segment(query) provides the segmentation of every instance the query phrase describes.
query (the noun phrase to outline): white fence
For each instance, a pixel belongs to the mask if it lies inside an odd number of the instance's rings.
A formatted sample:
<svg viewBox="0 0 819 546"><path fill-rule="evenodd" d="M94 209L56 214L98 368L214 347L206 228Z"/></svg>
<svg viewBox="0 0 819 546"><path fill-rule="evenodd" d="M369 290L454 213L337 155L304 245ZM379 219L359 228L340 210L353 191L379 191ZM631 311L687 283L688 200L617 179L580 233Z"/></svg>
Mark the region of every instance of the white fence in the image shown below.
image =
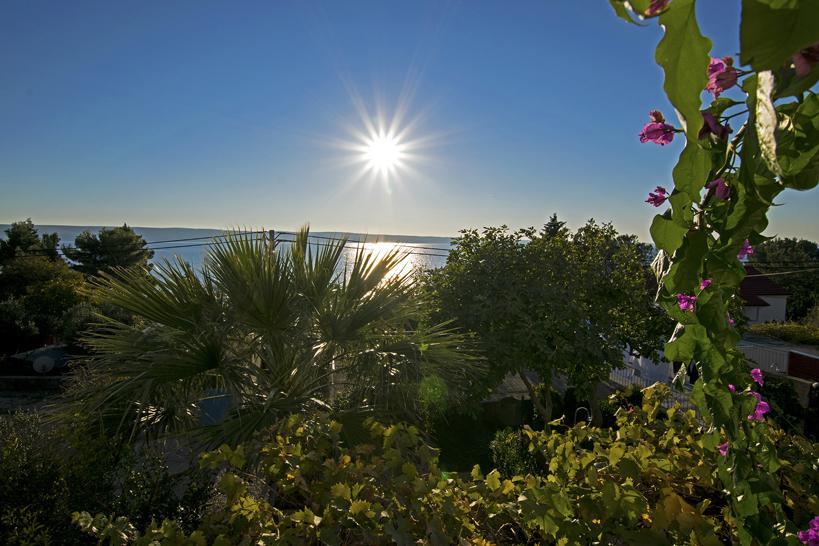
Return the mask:
<svg viewBox="0 0 819 546"><path fill-rule="evenodd" d="M642 377L635 368L630 367L626 367L621 369L616 369L611 372L609 378L611 382L623 387L635 385L641 388L645 388L657 382L656 380L652 380ZM670 385L671 389L671 395L664 404L665 407L669 407L678 402L683 409L696 409L690 398L690 388L686 386L682 392Z"/></svg>

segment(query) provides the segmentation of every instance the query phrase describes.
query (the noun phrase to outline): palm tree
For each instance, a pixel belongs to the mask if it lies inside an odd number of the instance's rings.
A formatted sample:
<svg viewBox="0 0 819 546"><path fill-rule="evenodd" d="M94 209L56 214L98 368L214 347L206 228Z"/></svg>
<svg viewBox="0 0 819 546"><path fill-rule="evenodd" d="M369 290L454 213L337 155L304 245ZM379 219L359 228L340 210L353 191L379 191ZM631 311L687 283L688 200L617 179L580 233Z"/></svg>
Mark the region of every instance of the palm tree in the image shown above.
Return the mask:
<svg viewBox="0 0 819 546"><path fill-rule="evenodd" d="M235 232L215 241L199 273L180 259L155 266L153 276L134 269L120 269L95 281L95 298L123 309L135 318L127 322L99 315L99 323L85 341L92 355L75 387L67 392L70 413L97 417L107 431L152 436L178 432L207 431L214 440L236 443L291 413L318 407L385 412L404 418L419 414L425 404L422 385L443 385L448 403L461 403L484 368L468 337L442 324L427 324L425 303L417 297L411 273L398 273L404 255L398 249L379 257L360 248L345 261L345 240L311 243L305 227L285 249L266 238ZM226 415L209 415L217 401L228 404Z"/></svg>

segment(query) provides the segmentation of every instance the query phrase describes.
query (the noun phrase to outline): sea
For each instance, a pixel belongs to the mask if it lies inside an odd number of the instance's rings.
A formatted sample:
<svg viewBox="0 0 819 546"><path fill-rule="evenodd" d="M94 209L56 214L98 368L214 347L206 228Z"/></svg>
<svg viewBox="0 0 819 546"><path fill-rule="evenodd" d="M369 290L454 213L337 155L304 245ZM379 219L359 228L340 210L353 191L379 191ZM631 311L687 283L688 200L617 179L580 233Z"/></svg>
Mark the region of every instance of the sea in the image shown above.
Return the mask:
<svg viewBox="0 0 819 546"><path fill-rule="evenodd" d="M454 242L454 238L405 235L371 234L335 232L323 232L311 232L311 241L317 249L335 239L346 238L348 241L343 261L349 261L359 249L382 255L396 248L405 256L395 273L442 267L446 262L446 257ZM148 247L154 250L153 264L168 261L175 261L178 257L189 263L195 269L200 269L208 251L219 238L225 235L225 230L196 228L133 227L134 231L143 237ZM57 233L60 239L60 245L72 246L76 237L85 231L98 232L102 226L35 225L39 233ZM283 249L294 239L294 231L274 231L277 240ZM9 225L0 223L0 239L4 239Z"/></svg>

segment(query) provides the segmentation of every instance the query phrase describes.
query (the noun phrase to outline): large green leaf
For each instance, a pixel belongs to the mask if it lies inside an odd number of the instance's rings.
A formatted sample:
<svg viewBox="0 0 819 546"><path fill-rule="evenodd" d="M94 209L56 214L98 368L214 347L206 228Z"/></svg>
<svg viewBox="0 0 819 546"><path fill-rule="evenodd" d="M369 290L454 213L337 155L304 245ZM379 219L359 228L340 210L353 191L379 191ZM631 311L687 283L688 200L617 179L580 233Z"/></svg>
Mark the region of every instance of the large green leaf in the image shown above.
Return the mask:
<svg viewBox="0 0 819 546"><path fill-rule="evenodd" d="M711 158L709 152L700 147L694 140L689 140L686 146L680 154L678 161L673 170L673 177L676 189L685 193L691 196L698 196L703 187L708 181L708 176L711 170Z"/></svg>
<svg viewBox="0 0 819 546"><path fill-rule="evenodd" d="M660 16L659 21L665 28L665 33L656 50L655 60L665 71L664 89L668 97L683 119L689 141L695 142L701 125L700 109L701 105L700 95L707 83L707 69L710 59L711 41L700 33L696 17L694 0L675 0L670 3L667 11Z"/></svg>
<svg viewBox="0 0 819 546"><path fill-rule="evenodd" d="M669 253L673 253L682 243L684 237L688 230L686 227L681 226L669 218L662 215L656 215L652 223L650 230L651 235L657 247Z"/></svg>
<svg viewBox="0 0 819 546"><path fill-rule="evenodd" d="M742 18L740 32L740 59L743 65L751 65L755 71L772 70L777 68L789 61L792 55L801 49L819 41L819 3L815 0L795 0L774 2L770 0L742 0Z"/></svg>

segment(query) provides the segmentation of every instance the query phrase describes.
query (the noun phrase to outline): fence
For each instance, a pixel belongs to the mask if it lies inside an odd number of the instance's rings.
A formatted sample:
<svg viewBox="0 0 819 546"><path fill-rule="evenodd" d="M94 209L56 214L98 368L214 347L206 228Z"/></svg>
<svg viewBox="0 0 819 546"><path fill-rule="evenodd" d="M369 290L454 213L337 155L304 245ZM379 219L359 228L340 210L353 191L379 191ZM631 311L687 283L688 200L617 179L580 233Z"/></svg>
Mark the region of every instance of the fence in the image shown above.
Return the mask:
<svg viewBox="0 0 819 546"><path fill-rule="evenodd" d="M610 373L609 380L613 383L622 387L627 387L635 385L641 388L645 388L657 382L645 378L636 373L635 368L625 367L626 368L616 369ZM683 409L696 409L690 398L690 387L685 387L683 391L676 390L675 386L671 386L671 395L664 403L664 407L670 407L678 402Z"/></svg>

